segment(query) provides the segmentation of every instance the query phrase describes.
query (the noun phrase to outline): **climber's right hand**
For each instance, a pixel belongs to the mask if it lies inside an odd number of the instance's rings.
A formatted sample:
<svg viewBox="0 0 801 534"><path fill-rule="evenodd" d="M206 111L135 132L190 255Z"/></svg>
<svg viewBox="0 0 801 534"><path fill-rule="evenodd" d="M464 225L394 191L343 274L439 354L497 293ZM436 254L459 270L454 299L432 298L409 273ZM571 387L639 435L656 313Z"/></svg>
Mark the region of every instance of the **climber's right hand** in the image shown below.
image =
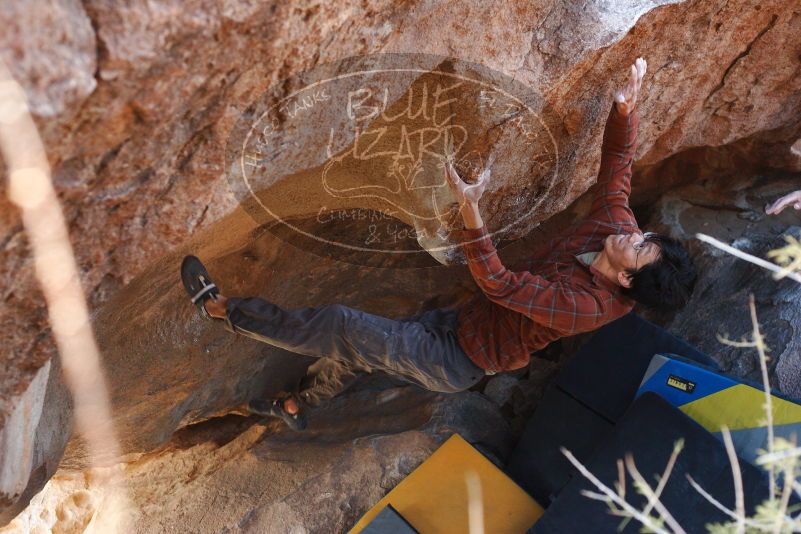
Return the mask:
<svg viewBox="0 0 801 534"><path fill-rule="evenodd" d="M444 164L446 176L449 185L456 197L460 206L471 206L478 205L478 201L482 196L490 179L490 173L488 168L480 174L476 182L472 184L466 182L461 178L451 162L447 161Z"/></svg>

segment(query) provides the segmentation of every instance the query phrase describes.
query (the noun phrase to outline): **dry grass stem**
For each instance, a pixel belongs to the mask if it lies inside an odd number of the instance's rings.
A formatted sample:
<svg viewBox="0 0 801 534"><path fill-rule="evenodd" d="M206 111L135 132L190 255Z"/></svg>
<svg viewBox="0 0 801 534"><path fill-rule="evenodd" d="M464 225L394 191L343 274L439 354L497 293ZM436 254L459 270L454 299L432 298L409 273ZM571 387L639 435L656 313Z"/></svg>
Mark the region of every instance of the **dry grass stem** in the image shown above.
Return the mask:
<svg viewBox="0 0 801 534"><path fill-rule="evenodd" d="M730 254L744 260L796 281L801 283L801 275L794 272L789 272L785 273L785 270L775 264L739 250L705 234L697 233L696 238Z"/></svg>
<svg viewBox="0 0 801 534"><path fill-rule="evenodd" d="M657 525L651 517L645 515L626 501L622 499L610 488L598 479L579 461L574 457L572 453L563 447L560 450L576 469L600 491L602 492L603 496L596 494L590 494L607 498L595 499L613 502L648 529L658 534L670 534L670 532ZM674 534L683 533L683 530L679 530Z"/></svg>
<svg viewBox="0 0 801 534"><path fill-rule="evenodd" d="M760 370L761 370L765 400L766 423L768 435L767 443L768 447L768 454L774 453L774 436L773 419L772 398L767 367L766 346L760 330L756 312L754 295L752 293L749 297L749 306L753 331L753 339L759 355ZM772 464L768 464L770 498L775 497L775 470Z"/></svg>
<svg viewBox="0 0 801 534"><path fill-rule="evenodd" d="M634 461L632 455L627 454L625 460L626 466L628 471L634 480L637 487L648 500L648 508L652 507L656 509L660 516L674 532L681 533L685 532L659 499L659 495L653 490L637 469ZM675 464L675 457L681 449L674 446L674 453L670 456Z"/></svg>
<svg viewBox="0 0 801 534"><path fill-rule="evenodd" d="M735 508L737 519L736 534L745 534L745 508L742 475L738 459L728 427L725 426L721 428L725 447L729 460L731 468L735 493Z"/></svg>

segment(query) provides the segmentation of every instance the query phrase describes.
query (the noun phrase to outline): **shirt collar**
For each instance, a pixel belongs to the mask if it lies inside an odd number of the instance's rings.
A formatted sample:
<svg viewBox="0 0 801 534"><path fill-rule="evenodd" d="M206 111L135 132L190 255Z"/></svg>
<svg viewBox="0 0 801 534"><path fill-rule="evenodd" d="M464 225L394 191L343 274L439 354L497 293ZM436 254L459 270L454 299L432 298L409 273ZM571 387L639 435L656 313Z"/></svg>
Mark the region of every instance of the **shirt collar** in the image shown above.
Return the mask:
<svg viewBox="0 0 801 534"><path fill-rule="evenodd" d="M581 267L587 270L591 273L593 280L596 284L606 289L612 293L619 293L620 289L620 286L611 281L603 275L603 273L597 269L592 264L588 265L579 257L584 255L574 255L575 260L581 265Z"/></svg>
<svg viewBox="0 0 801 534"><path fill-rule="evenodd" d="M576 258L585 265L587 266L591 265L596 258L600 252L594 251L589 252L585 252L580 254L575 255Z"/></svg>

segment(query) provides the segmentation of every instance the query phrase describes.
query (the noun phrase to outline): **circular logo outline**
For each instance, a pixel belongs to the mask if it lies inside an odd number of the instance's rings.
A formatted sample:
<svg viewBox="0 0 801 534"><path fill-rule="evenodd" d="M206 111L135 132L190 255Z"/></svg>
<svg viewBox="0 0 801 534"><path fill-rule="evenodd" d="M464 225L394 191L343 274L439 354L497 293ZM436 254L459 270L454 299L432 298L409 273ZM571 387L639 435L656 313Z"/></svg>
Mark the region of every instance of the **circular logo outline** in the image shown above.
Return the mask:
<svg viewBox="0 0 801 534"><path fill-rule="evenodd" d="M542 203L555 185L559 169L559 148L553 133L540 114L521 98L494 84L458 73L416 67L404 68L362 68L306 83L301 87L282 97L253 120L238 148L238 164L242 180L250 196L272 220L307 238L329 245L353 251L373 253L406 254L413 254L451 251L460 248L463 244L476 242L478 239L415 250L397 250L365 247L339 242L310 233L285 220L265 205L250 183L245 161L246 148L257 127L278 108L304 92L337 80L380 73L411 73L423 75L432 74L459 80L495 91L524 108L545 130L553 148L553 169L543 174L550 177L544 192L537 197L529 208L511 222L496 230L488 233L490 237L496 234L505 232L533 213ZM437 65L449 61L474 68L474 70L492 70L485 66L451 57L426 54L373 54L364 56L353 56L320 65L294 75L288 79L302 80L317 71L353 62L374 62L382 58L416 58L423 57L436 60ZM405 212L412 217L418 217L387 198L374 194L361 194L350 198L378 198ZM500 73L505 81L520 84L517 80ZM262 95L272 92L281 83L274 83ZM542 112L548 108L543 99ZM531 87L523 86L530 91Z"/></svg>

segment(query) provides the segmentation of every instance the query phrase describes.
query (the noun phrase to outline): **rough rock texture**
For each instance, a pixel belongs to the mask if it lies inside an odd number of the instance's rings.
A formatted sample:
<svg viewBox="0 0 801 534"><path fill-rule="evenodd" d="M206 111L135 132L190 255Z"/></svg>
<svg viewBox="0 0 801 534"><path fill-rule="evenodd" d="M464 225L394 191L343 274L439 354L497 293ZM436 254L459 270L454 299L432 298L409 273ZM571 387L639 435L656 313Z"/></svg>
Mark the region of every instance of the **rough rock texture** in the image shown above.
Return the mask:
<svg viewBox="0 0 801 534"><path fill-rule="evenodd" d="M80 105L97 87L95 76L98 62L95 31L85 9L78 0L41 0L34 5L23 2L4 2L0 7L0 18L4 23L4 30L0 38L0 58L10 67L12 74L24 85L31 110L40 117L56 117L63 114L72 106Z"/></svg>
<svg viewBox="0 0 801 534"><path fill-rule="evenodd" d="M276 423L258 424L254 419L233 415L180 430L167 446L123 466L135 507L132 522L136 532L282 532L315 533L344 532L367 510L455 431L484 450L503 458L510 451L508 430L497 409L479 394L469 393L442 397L409 386L391 389L353 392L312 413L308 433L293 433L278 429ZM93 486L91 479L97 472L58 474L14 522L0 532L44 533L56 528L63 532L91 532L92 514L103 514L102 500L108 488Z"/></svg>
<svg viewBox="0 0 801 534"><path fill-rule="evenodd" d="M5 426L0 434L0 450L5 451L0 464L0 486L3 495L20 495L27 485L33 462L34 444L36 436L36 429L40 420L46 394L46 389L51 367L51 362L47 362L38 372L25 394L19 399L14 411L7 420Z"/></svg>
<svg viewBox="0 0 801 534"><path fill-rule="evenodd" d="M545 0L491 6L483 2L270 2L193 0L52 2L52 9L17 0L0 7L0 53L29 93L48 152L96 324L114 402L114 415L126 453L139 453L165 442L177 428L227 411L251 395L288 386L302 373L303 360L224 335L194 318L175 285L178 260L185 251L199 252L232 293L261 294L289 307L338 301L398 317L428 306L455 303L473 288L463 267L438 267L431 259L399 260L386 254L348 264L298 249L258 229L228 188L224 146L244 110L267 89L313 66L345 57L382 52L442 54L485 65L542 94L549 113L560 120L554 129L560 170L550 188L531 178L531 165L513 120L500 126L495 137L472 131L488 151L494 145L503 155L493 173L493 187L481 207L492 230L518 220L508 239L523 235L574 200L594 181L603 124L610 104L611 90L623 82L626 68L637 55L648 57L649 72L640 107L642 119L638 157L644 190L653 198L666 188L692 179L692 173L675 172L664 181L656 167L678 153L723 144L752 166L798 169L798 155L788 150L801 136L801 10L794 1L702 0L678 3L645 1L622 4L598 0L582 6ZM0 433L24 401L38 372L51 360L50 378L34 444L28 489L20 497L21 478L0 501L21 504L49 477L71 434L70 407L56 372L58 367L19 214L0 194L0 347ZM289 197L294 215L312 225L321 206L308 202L302 190ZM348 221L329 231L345 235L368 229L365 221ZM318 166L317 153L294 163L298 173ZM66 459L81 466L82 446L76 438ZM518 222L522 207L537 204L536 213Z"/></svg>
<svg viewBox="0 0 801 534"><path fill-rule="evenodd" d="M734 340L751 339L752 326L748 303L750 293L754 295L761 331L770 349L768 354L771 385L787 395L801 399L801 363L799 359L801 319L798 303L801 299L801 285L789 279L776 281L770 272L699 242L693 242L694 255L700 272L697 288L687 308L673 318L669 328L714 357L726 372L761 383L762 379L756 350L730 347L716 340L718 335ZM765 184L761 177L736 181L733 185L738 192L726 191L724 195L708 187L694 186L676 190L659 202L655 219L683 239L699 232L711 235L757 257L766 258L767 251L785 246L784 236L789 235L798 239L801 234L801 221L797 211L787 210L779 216L768 217L764 215L764 206L782 193L797 188L800 179L797 174Z"/></svg>

